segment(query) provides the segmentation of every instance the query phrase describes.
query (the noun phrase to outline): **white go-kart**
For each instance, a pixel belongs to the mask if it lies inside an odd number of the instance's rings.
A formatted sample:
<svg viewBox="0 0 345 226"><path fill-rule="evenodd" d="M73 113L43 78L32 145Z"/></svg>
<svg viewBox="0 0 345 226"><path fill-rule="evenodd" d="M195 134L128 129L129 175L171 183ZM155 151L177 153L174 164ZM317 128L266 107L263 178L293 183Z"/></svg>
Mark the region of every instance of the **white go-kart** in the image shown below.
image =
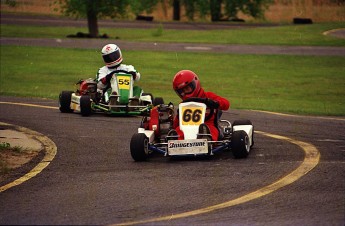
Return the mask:
<svg viewBox="0 0 345 226"><path fill-rule="evenodd" d="M136 161L145 161L155 152L163 154L165 156L188 156L211 155L221 151L230 150L233 154L235 158L246 158L250 152L251 148L254 144L254 128L250 120L235 120L231 125L230 121L220 119L220 113L211 106L207 106L207 101L203 98L190 98L179 104L178 112L179 118L179 125L184 134L184 139L179 139L178 135L169 133L172 128L174 116L174 106L171 104L161 104L151 109L150 116L144 116L142 120L141 125L137 132L132 136L130 144L130 150L132 158ZM211 134L199 134L199 126L205 122L209 118L214 114L217 116L217 122L220 134L218 140L214 141L211 140Z"/></svg>

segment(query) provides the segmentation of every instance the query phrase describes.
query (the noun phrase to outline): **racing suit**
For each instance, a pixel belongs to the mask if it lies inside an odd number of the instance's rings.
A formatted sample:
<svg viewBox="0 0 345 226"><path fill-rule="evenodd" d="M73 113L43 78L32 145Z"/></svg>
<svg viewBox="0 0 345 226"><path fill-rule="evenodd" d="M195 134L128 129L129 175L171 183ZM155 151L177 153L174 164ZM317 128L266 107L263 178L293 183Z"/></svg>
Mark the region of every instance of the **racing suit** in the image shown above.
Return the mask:
<svg viewBox="0 0 345 226"><path fill-rule="evenodd" d="M230 106L230 102L226 99L215 94L211 92L205 92L202 88L198 96L200 98L207 98L217 102L219 106L217 110L228 110ZM213 142L214 141L218 140L219 134L219 130L217 124L218 116L214 113L211 118L204 122L204 123L209 127L212 138ZM184 132L179 129L179 115L177 114L174 119L173 126L173 127L179 135L179 139L184 139L184 134L182 133ZM206 113L206 117L209 113L209 109L207 107Z"/></svg>
<svg viewBox="0 0 345 226"><path fill-rule="evenodd" d="M97 86L97 91L103 95L105 103L106 102L108 102L110 93L110 83L112 76L114 73L119 74L130 74L133 76L133 80L135 81L139 81L140 79L140 73L135 70L134 66L130 65L120 64L120 65L114 68L109 68L106 66L101 67L98 71L96 76ZM142 90L141 88L137 86L133 86L133 96L141 97L140 96L141 92L142 94Z"/></svg>

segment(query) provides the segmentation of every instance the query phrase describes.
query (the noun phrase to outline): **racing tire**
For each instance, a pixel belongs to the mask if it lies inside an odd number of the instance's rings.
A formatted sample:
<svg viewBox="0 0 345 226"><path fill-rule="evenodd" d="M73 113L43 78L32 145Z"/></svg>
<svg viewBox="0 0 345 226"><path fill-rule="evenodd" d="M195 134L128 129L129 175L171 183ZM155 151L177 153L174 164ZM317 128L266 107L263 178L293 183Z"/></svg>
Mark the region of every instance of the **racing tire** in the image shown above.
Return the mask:
<svg viewBox="0 0 345 226"><path fill-rule="evenodd" d="M153 104L155 106L159 105L164 104L164 101L162 97L156 97L155 99L154 97Z"/></svg>
<svg viewBox="0 0 345 226"><path fill-rule="evenodd" d="M141 133L137 133L133 135L130 142L130 150L132 158L136 161L139 162L147 160L148 156L148 139L145 134Z"/></svg>
<svg viewBox="0 0 345 226"><path fill-rule="evenodd" d="M92 112L91 104L91 100L89 96L87 95L83 96L81 96L80 101L80 107L81 115L84 116L89 116Z"/></svg>
<svg viewBox="0 0 345 226"><path fill-rule="evenodd" d="M252 141L251 148L254 144L254 127L251 121L246 119L242 119L238 120L235 120L232 125L232 126L241 125L252 125L253 127L253 132L251 138L252 136Z"/></svg>
<svg viewBox="0 0 345 226"><path fill-rule="evenodd" d="M232 125L234 126L239 125L252 125L252 122L249 120L245 119L241 119L239 120L235 120Z"/></svg>
<svg viewBox="0 0 345 226"><path fill-rule="evenodd" d="M71 100L71 96L73 92L74 91L62 91L59 96L59 108L60 112L65 113L72 113L73 111L74 110L70 108Z"/></svg>
<svg viewBox="0 0 345 226"><path fill-rule="evenodd" d="M248 156L250 149L249 142L249 138L248 134L244 131L242 130L238 130L240 131L234 131L232 135L231 142L231 146L232 152L235 158L239 159L240 158L245 158Z"/></svg>
<svg viewBox="0 0 345 226"><path fill-rule="evenodd" d="M154 99L153 95L150 93L142 93L141 96L145 96L149 95L151 98L152 104L154 100ZM145 104L144 103L144 105L145 105Z"/></svg>

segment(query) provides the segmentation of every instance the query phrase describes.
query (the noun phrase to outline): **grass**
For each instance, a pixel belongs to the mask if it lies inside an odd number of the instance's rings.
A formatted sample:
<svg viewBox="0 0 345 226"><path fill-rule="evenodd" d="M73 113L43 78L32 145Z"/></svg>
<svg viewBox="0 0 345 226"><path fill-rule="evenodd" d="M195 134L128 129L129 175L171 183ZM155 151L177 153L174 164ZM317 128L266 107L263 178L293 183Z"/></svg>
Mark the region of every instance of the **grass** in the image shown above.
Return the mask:
<svg viewBox="0 0 345 226"><path fill-rule="evenodd" d="M262 27L247 29L232 29L212 31L213 30L190 30L187 32L184 30L175 30L165 29L162 24L157 25L157 28L148 29L100 28L100 34L107 33L110 37L130 41L157 42L175 42L206 43L229 44L271 45L300 45L323 46L345 46L345 40L323 35L323 32L334 29L345 28L345 22L335 22L331 23L323 23L308 25L291 25L267 27ZM75 34L80 31L86 33L88 32L86 28L66 27L60 27L57 29L54 27L44 27L44 29L40 26L22 26L1 24L1 37L19 37L42 38L64 38L70 34Z"/></svg>
<svg viewBox="0 0 345 226"><path fill-rule="evenodd" d="M252 55L237 55L210 53L131 51L124 52L125 63L132 64L142 73L142 79L136 84L143 88L145 92L151 92L155 97L162 96L166 102L171 101L176 104L180 101L173 91L171 85L174 74L181 69L190 69L197 73L205 90L214 92L229 99L234 109L252 109L301 114L326 115L345 115L345 70L344 57L314 56ZM74 83L81 78L94 78L98 68L104 64L97 50L12 46L1 46L1 58L0 95L44 97L57 100L59 93L63 90L75 90Z"/></svg>
<svg viewBox="0 0 345 226"><path fill-rule="evenodd" d="M6 142L1 142L0 145L0 151L9 149L10 148L10 144Z"/></svg>
<svg viewBox="0 0 345 226"><path fill-rule="evenodd" d="M12 147L11 146L9 143L5 142L1 142L0 145L0 176L9 172L10 172L10 169L8 165L6 159L8 158L2 156L2 153L9 153L17 155L23 151L23 148L18 146Z"/></svg>
<svg viewBox="0 0 345 226"><path fill-rule="evenodd" d="M155 96L162 96L166 102L171 101L176 104L180 101L170 86L174 74L181 69L192 69L199 75L205 90L211 91L228 98L232 104L232 108L243 109L253 109L302 114L327 115L345 115L345 72L344 57L312 56L250 55L239 55L208 53L188 53L137 51L125 51L125 63L132 64L141 72L142 78L138 85ZM94 78L98 68L103 65L98 50L69 49L57 48L1 46L1 58L0 95L47 97L56 100L61 90L76 90L73 84L81 78ZM288 25L276 27L265 27L250 29L233 29L213 31L209 30L196 31L174 30L165 29L161 23L152 29L122 29L100 28L100 32L129 41L160 42L180 42L234 44L273 45L345 46L345 40L323 35L324 31L345 27L345 22L304 25ZM87 32L86 28L64 27L48 27L7 25L1 24L1 37L62 38L69 34L74 34L79 31Z"/></svg>
<svg viewBox="0 0 345 226"><path fill-rule="evenodd" d="M0 144L0 153L3 152L9 151L10 152L17 154L19 154L25 151L25 149L21 148L23 147L17 146L11 147L9 143L4 143L4 142Z"/></svg>
<svg viewBox="0 0 345 226"><path fill-rule="evenodd" d="M11 145L9 143L5 142L1 142L0 145L0 180L2 176L7 173L10 172L11 168L8 165L7 159L8 161L9 159L8 155L9 156L17 156L21 154L25 154L26 149L21 148L23 147L17 146L11 147Z"/></svg>
<svg viewBox="0 0 345 226"><path fill-rule="evenodd" d="M18 154L23 152L24 151L26 150L22 148L23 147L17 146L11 147L10 143L5 142L1 142L0 145L0 152L5 151L10 151L14 153L18 153Z"/></svg>

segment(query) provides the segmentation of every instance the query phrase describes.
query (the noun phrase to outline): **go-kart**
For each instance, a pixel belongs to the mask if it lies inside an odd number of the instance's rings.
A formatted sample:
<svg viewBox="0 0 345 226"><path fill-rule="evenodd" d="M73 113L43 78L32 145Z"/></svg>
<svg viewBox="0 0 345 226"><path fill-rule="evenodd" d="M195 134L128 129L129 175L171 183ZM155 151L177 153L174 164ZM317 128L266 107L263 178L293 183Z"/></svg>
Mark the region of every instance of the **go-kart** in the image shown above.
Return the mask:
<svg viewBox="0 0 345 226"><path fill-rule="evenodd" d="M154 153L159 153L165 156L185 156L212 155L217 152L231 150L235 158L247 158L251 148L254 144L254 128L251 120L235 120L231 125L230 121L220 119L222 113L209 105L207 99L201 98L190 98L179 104L178 113L179 125L184 134L184 139L179 139L178 135L171 135L170 131L173 125L173 119L175 116L174 107L171 103L167 105L163 104L158 105L151 109L150 116L144 116L141 122L140 128L138 128L138 132L133 135L130 142L130 150L132 158L136 161L145 161ZM199 134L199 126L214 115L215 113L220 134L218 140L212 142L210 134Z"/></svg>
<svg viewBox="0 0 345 226"><path fill-rule="evenodd" d="M97 82L93 79L81 80L77 83L78 87L76 92L70 91L62 91L59 96L59 108L62 113L80 112L82 116L88 116L93 113L102 112L112 115L126 116L129 115L138 115L140 116L149 115L152 105L164 104L163 98L158 97L154 99L152 93L142 93L139 97L133 96L133 78L131 74L113 73L110 81L111 87L111 93L107 101L105 101L101 94L97 90Z"/></svg>

